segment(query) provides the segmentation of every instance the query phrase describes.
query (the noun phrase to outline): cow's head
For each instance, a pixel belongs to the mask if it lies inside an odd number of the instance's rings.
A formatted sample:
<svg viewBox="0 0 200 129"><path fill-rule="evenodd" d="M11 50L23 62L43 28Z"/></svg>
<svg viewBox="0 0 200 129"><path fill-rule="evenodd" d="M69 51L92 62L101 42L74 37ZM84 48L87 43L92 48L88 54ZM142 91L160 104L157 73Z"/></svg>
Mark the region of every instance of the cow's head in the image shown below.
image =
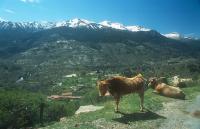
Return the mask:
<svg viewBox="0 0 200 129"><path fill-rule="evenodd" d="M149 78L148 83L148 87L150 87L154 89L157 83L157 80L154 76L153 78Z"/></svg>
<svg viewBox="0 0 200 129"><path fill-rule="evenodd" d="M97 86L99 90L99 96L105 96L109 95L108 88L108 83L105 81L97 81Z"/></svg>

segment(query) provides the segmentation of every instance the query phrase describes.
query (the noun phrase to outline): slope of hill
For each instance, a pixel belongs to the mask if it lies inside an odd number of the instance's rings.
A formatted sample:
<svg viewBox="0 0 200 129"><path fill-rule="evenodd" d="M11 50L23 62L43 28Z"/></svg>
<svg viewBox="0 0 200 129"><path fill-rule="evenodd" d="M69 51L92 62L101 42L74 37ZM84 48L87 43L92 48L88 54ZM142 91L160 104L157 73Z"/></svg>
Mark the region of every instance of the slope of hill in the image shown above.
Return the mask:
<svg viewBox="0 0 200 129"><path fill-rule="evenodd" d="M192 73L200 71L198 63L200 46L199 41L190 39L186 40L177 40L169 39L162 35L157 31L135 26L128 27L118 23L106 22L100 23L96 23L81 19L72 19L74 20L52 23L53 22L40 23L34 22L24 23L0 22L0 64L2 67L0 68L1 74L0 83L1 87L10 86L14 87L17 85L33 90L47 89L59 81L64 75L74 73L79 74L92 71L122 73L128 76L137 72L143 72L150 76L158 74L166 75L171 74L178 74L189 75ZM17 84L16 81L23 77L24 80Z"/></svg>

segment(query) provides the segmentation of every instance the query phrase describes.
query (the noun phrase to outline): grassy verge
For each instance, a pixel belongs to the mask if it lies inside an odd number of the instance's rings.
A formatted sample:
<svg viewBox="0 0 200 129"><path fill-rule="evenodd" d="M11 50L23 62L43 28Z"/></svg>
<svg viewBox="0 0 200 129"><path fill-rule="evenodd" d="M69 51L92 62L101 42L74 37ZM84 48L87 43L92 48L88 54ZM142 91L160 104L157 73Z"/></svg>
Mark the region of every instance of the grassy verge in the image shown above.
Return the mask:
<svg viewBox="0 0 200 129"><path fill-rule="evenodd" d="M111 123L106 127L114 125L119 122L122 124L126 124L128 123L130 124L134 122L141 123L145 116L146 121L147 120L161 118L163 118L160 116L153 112L162 108L162 102L165 101L169 101L167 98L153 94L152 90L148 90L145 95L145 105L146 109L150 110L150 112L145 111L147 112L141 113L139 110L139 98L137 94L131 94L123 97L120 102L120 109L121 113L115 113L114 110L114 101L109 99L107 100L109 101L99 103L98 105L104 106L104 109L95 112L85 113L84 113L67 118L67 120L63 122L59 122L52 125L45 127L48 128L75 128L77 127L85 129L86 128L96 128L97 125L101 126L100 122L101 123L106 124Z"/></svg>
<svg viewBox="0 0 200 129"><path fill-rule="evenodd" d="M129 128L149 128L147 129L158 127L163 122L165 118L164 117L157 114L156 111L162 109L162 103L164 102L168 102L176 100L174 99L165 97L154 94L152 89L149 89L149 90L145 92L145 98L144 105L147 110L150 110L143 112L143 113L139 111L139 98L137 94L132 94L124 96L123 97L120 102L120 112L122 113L115 113L114 110L114 102L112 98L101 98L105 101L100 101L99 103L95 103L93 104L103 106L105 107L101 110L93 112L85 113L66 118L66 120L52 124L44 128L52 129L69 128L69 129L78 128L84 129L89 128L91 129L96 128ZM200 87L199 83L194 83L187 87L188 88L183 88L184 93L185 92L187 100L191 100L195 98L199 93L200 95ZM93 96L98 93L97 91Z"/></svg>
<svg viewBox="0 0 200 129"><path fill-rule="evenodd" d="M186 99L192 100L193 99L198 95L200 94L200 83L199 82L195 82L190 84L189 85L189 86L185 88L182 89L186 95Z"/></svg>

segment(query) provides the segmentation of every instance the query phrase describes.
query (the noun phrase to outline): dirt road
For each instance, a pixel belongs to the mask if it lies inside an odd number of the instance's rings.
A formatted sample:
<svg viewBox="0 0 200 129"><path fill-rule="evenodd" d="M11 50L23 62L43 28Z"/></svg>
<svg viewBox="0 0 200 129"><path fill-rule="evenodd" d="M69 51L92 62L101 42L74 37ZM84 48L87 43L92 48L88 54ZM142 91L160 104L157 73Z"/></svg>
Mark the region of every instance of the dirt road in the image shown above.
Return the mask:
<svg viewBox="0 0 200 129"><path fill-rule="evenodd" d="M163 104L163 109L157 112L160 115L166 117L166 118L159 128L162 129L200 129L200 95L198 96L197 96L195 100L191 101L187 100L176 100L172 102L164 103Z"/></svg>

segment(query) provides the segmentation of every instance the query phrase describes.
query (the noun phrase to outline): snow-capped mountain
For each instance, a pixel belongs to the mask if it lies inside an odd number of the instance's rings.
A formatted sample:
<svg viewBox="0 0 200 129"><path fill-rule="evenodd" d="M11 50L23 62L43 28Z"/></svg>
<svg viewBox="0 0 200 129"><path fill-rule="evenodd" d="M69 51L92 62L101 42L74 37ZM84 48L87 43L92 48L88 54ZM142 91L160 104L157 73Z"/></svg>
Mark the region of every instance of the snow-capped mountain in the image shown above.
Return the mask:
<svg viewBox="0 0 200 129"><path fill-rule="evenodd" d="M83 27L95 29L100 28L100 26L94 22L89 21L84 19L79 19L75 18L77 19L67 20L69 21L63 21L57 22L54 24L56 25L51 27L64 27L62 26L74 28L79 27Z"/></svg>
<svg viewBox="0 0 200 129"><path fill-rule="evenodd" d="M96 30L103 29L114 29L123 31L138 32L147 32L152 30L141 26L126 26L120 23L112 22L108 21L104 21L99 23L97 23L83 19L80 19L76 18L71 20L66 20L55 22L42 21L40 22L16 22L6 21L2 19L0 19L0 31L3 30L16 30L30 32L35 32L43 30L61 27L79 28L96 29ZM173 33L163 34L162 35L168 38L177 40L186 39L195 39L196 41L196 38L192 37L187 37L180 34L176 32L171 32Z"/></svg>
<svg viewBox="0 0 200 129"><path fill-rule="evenodd" d="M45 21L39 22L13 22L0 20L0 28L1 30L10 29L23 29L33 31L37 31L41 30L54 28L59 27L72 27L70 28L85 27L91 29L95 29L110 28L119 30L123 30L135 32L140 31L150 31L150 29L148 29L138 26L124 26L123 24L119 23L112 22L108 21L104 21L99 23L97 23L83 19L79 19L77 18L75 19L62 21L56 22L49 22Z"/></svg>
<svg viewBox="0 0 200 129"><path fill-rule="evenodd" d="M50 22L16 22L4 21L0 21L0 29L3 30L16 29L30 31L38 31L40 30L52 28L54 25L54 23Z"/></svg>

